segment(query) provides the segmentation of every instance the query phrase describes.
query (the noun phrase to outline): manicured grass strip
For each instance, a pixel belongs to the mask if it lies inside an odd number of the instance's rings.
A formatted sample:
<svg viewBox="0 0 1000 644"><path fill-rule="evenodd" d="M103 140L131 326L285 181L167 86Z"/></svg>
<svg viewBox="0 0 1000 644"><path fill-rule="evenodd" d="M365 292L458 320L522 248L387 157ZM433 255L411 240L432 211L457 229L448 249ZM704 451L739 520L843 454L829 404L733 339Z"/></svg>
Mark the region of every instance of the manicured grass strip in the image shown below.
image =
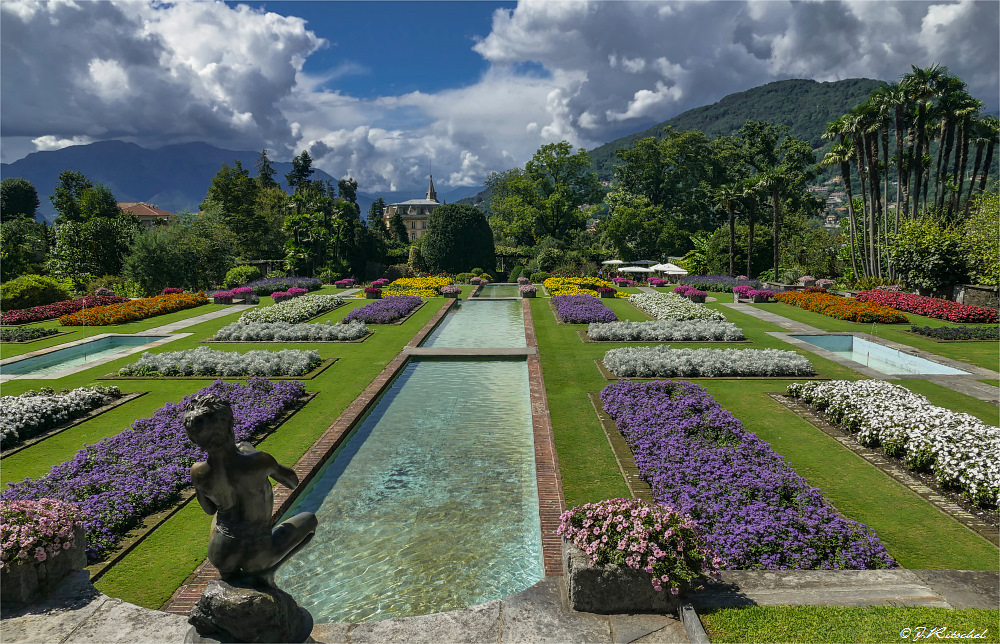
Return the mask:
<svg viewBox="0 0 1000 644"><path fill-rule="evenodd" d="M612 498L629 496L629 492L588 395L601 389L606 384L593 366L593 357L607 348L602 345L597 351L585 349L596 345L581 345L576 334L577 325L558 325L547 300L531 300L532 313L546 387L546 392L559 464L566 507Z"/></svg>
<svg viewBox="0 0 1000 644"><path fill-rule="evenodd" d="M778 303L748 305L831 332L854 332L867 333L941 356L964 362L988 369L997 370L1000 353L1000 345L991 341L981 341L954 343L941 343L909 333L910 325L935 327L955 324L942 320L938 320L913 314L907 314L911 324L885 324L855 323L828 317L824 315L804 310L791 305Z"/></svg>
<svg viewBox="0 0 1000 644"><path fill-rule="evenodd" d="M769 443L808 482L822 491L845 516L863 523L874 529L893 557L905 568L988 570L997 570L1000 553L997 548L962 525L924 501L913 492L866 462L795 414L764 394L769 391L784 393L784 387L777 383L760 381L716 382L703 380L698 383L703 385L723 407L740 419L744 426Z"/></svg>
<svg viewBox="0 0 1000 644"><path fill-rule="evenodd" d="M901 379L893 382L914 392L925 396L932 404L955 411L967 413L978 418L984 422L995 426L1000 424L1000 409L995 405L977 398L963 394L929 381L918 379Z"/></svg>
<svg viewBox="0 0 1000 644"><path fill-rule="evenodd" d="M318 393L316 397L258 445L258 449L268 452L284 465L292 466L348 406L446 302L443 298L431 300L403 324L382 326L371 342L329 346L319 343L315 345L322 355L338 355L338 363L313 380L305 381L307 391ZM98 588L107 594L147 608L159 609L205 557L210 518L193 502L165 522L98 581ZM354 305L365 305L364 299L336 310L342 316ZM199 338L215 331L205 328L190 337ZM192 518L192 513L205 520L201 524Z"/></svg>
<svg viewBox="0 0 1000 644"><path fill-rule="evenodd" d="M1000 611L976 609L954 610L939 608L907 607L835 607L804 606L752 606L738 608L709 610L699 615L712 643L787 643L792 642L815 643L849 643L939 641L998 642L998 626Z"/></svg>

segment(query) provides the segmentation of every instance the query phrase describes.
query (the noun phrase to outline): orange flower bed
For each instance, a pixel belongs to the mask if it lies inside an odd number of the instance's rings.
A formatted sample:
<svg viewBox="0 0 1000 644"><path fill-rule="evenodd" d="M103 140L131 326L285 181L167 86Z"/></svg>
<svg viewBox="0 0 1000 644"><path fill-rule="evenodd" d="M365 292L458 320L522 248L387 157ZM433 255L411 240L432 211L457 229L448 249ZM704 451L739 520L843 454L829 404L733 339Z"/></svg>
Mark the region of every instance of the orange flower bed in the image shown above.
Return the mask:
<svg viewBox="0 0 1000 644"><path fill-rule="evenodd" d="M884 324L905 323L909 322L906 315L894 309L871 302L862 302L830 293L814 292L789 291L775 295L775 301L793 305L806 310L822 314L833 318L862 323L880 323Z"/></svg>
<svg viewBox="0 0 1000 644"><path fill-rule="evenodd" d="M62 316L58 320L61 325L70 326L102 326L137 321L203 305L209 302L203 292L194 294L188 293L163 295L86 309Z"/></svg>

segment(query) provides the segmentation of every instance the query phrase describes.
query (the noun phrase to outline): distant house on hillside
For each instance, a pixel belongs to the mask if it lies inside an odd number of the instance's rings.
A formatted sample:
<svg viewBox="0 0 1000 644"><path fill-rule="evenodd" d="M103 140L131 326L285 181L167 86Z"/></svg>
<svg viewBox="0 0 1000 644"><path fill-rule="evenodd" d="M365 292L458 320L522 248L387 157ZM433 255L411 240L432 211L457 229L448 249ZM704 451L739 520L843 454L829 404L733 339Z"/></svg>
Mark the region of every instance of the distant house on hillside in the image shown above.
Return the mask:
<svg viewBox="0 0 1000 644"><path fill-rule="evenodd" d="M409 241L413 241L426 233L428 219L431 213L442 204L438 200L431 175L427 193L425 199L413 199L406 201L387 205L383 214L383 223L388 229L392 216L397 212L401 215L409 237Z"/></svg>
<svg viewBox="0 0 1000 644"><path fill-rule="evenodd" d="M148 228L152 228L161 223L166 224L173 218L177 216L176 214L159 208L153 205L142 202L119 202L117 205L124 211L129 212L137 217L142 224Z"/></svg>

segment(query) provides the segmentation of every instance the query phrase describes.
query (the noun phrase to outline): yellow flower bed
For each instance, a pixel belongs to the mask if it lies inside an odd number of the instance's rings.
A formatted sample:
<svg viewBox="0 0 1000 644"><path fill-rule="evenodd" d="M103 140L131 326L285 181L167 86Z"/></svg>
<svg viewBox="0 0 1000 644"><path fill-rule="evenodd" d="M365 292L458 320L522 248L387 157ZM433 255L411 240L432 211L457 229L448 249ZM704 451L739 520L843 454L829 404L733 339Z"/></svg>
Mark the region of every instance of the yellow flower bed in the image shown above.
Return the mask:
<svg viewBox="0 0 1000 644"><path fill-rule="evenodd" d="M453 280L449 277L437 276L432 277L406 278L397 279L383 289L383 295L414 295L422 297L436 297L441 295L440 288L447 285L453 284Z"/></svg>
<svg viewBox="0 0 1000 644"><path fill-rule="evenodd" d="M586 294L599 296L596 290L599 287L617 288L612 282L602 279L594 277L575 277L571 278L551 277L542 282L544 286L552 296L558 295L581 294ZM623 296L620 292L615 296Z"/></svg>

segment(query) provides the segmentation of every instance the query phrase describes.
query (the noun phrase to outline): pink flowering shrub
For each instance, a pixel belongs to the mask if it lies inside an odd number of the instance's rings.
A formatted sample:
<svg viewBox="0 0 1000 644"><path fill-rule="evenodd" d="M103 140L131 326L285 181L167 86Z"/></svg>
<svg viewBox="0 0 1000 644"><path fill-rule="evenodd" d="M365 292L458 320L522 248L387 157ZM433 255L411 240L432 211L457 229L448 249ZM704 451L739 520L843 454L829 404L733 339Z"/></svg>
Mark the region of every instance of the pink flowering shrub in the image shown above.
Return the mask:
<svg viewBox="0 0 1000 644"><path fill-rule="evenodd" d="M828 289L834 286L835 282L831 279L820 279L816 281L815 286L817 288L824 289Z"/></svg>
<svg viewBox="0 0 1000 644"><path fill-rule="evenodd" d="M365 295L374 295L381 296L382 292L382 289L375 287L368 287L364 289Z"/></svg>
<svg viewBox="0 0 1000 644"><path fill-rule="evenodd" d="M998 311L991 308L965 305L942 299L884 290L869 290L857 294L856 299L862 302L872 302L898 310L928 317L960 323L972 322L979 323L998 323Z"/></svg>
<svg viewBox="0 0 1000 644"><path fill-rule="evenodd" d="M27 500L0 502L0 540L2 547L0 558L0 568L37 561L42 561L72 547L74 543L74 527L83 525L85 514L76 504L68 503L49 498L42 498L36 501Z"/></svg>
<svg viewBox="0 0 1000 644"><path fill-rule="evenodd" d="M230 291L234 298L240 299L245 298L249 296L254 293L253 289L250 287L243 286L245 287L240 287L234 288Z"/></svg>
<svg viewBox="0 0 1000 644"><path fill-rule="evenodd" d="M307 293L308 293L308 290L303 288L293 286L288 289L287 292L290 296L294 297L298 297Z"/></svg>
<svg viewBox="0 0 1000 644"><path fill-rule="evenodd" d="M517 280L518 285L527 285L531 283L530 279L522 276L523 277L518 277Z"/></svg>
<svg viewBox="0 0 1000 644"><path fill-rule="evenodd" d="M701 290L689 287L689 289L686 294L689 297L706 297L707 293Z"/></svg>
<svg viewBox="0 0 1000 644"><path fill-rule="evenodd" d="M440 292L444 295L457 294L461 293L461 287L456 285L445 285L440 288Z"/></svg>
<svg viewBox="0 0 1000 644"><path fill-rule="evenodd" d="M752 286L748 285L739 285L733 287L732 291L740 298L747 298L751 297L750 292L754 290Z"/></svg>
<svg viewBox="0 0 1000 644"><path fill-rule="evenodd" d="M381 278L373 281L371 284L372 287L381 288L389 285L392 282L386 278Z"/></svg>
<svg viewBox="0 0 1000 644"><path fill-rule="evenodd" d="M179 294L184 292L183 288L169 287L165 287L160 293L164 295L171 294Z"/></svg>
<svg viewBox="0 0 1000 644"><path fill-rule="evenodd" d="M629 567L649 573L655 591L668 589L671 594L676 595L697 585L696 577L716 577L722 561L708 549L694 519L687 515L683 515L664 505L653 505L637 499L617 498L576 507L562 514L558 534L578 547L590 557L592 564L609 564Z"/></svg>
<svg viewBox="0 0 1000 644"><path fill-rule="evenodd" d="M271 294L271 297L275 304L289 300L293 297L289 292L278 291Z"/></svg>

